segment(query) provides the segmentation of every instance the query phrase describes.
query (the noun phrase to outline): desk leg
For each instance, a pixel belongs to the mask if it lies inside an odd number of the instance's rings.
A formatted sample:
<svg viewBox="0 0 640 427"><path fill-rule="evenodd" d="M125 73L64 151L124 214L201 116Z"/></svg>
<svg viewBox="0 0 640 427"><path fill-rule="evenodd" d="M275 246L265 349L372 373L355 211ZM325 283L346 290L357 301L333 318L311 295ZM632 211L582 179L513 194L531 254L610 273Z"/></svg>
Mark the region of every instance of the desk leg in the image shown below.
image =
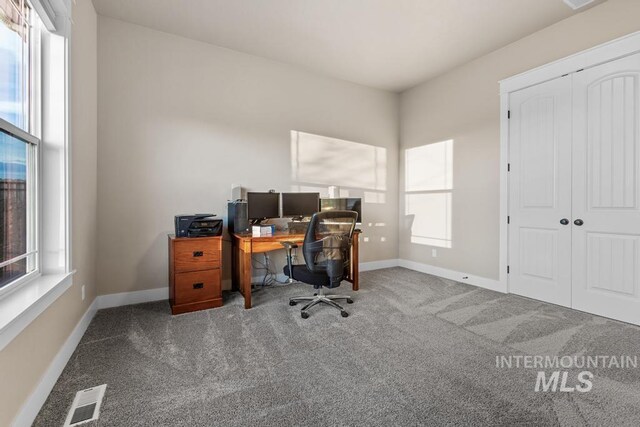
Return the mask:
<svg viewBox="0 0 640 427"><path fill-rule="evenodd" d="M232 238L232 282L232 286L231 291L238 291L241 289L240 284L240 254L241 254L239 245L235 238Z"/></svg>
<svg viewBox="0 0 640 427"><path fill-rule="evenodd" d="M245 309L249 309L252 307L251 296L251 279L252 270L251 253L244 250L239 250L240 265L240 269L239 273L240 277L240 285L241 291L244 297L245 303Z"/></svg>
<svg viewBox="0 0 640 427"><path fill-rule="evenodd" d="M352 247L352 256L351 260L352 270L352 290L355 291L359 290L359 234L354 237Z"/></svg>

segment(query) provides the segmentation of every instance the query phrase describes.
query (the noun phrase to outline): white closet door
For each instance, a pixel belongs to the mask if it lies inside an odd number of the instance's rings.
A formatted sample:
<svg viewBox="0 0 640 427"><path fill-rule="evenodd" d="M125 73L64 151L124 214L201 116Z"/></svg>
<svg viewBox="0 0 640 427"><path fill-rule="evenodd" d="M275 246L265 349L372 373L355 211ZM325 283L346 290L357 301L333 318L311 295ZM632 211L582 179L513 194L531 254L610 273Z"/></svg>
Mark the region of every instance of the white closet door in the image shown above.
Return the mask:
<svg viewBox="0 0 640 427"><path fill-rule="evenodd" d="M573 159L573 225L573 308L633 323L640 324L640 86L640 53L632 56L588 69L574 74L573 117L574 122Z"/></svg>
<svg viewBox="0 0 640 427"><path fill-rule="evenodd" d="M512 93L509 100L511 118L509 122L510 130L509 160L510 164L509 185L509 267L509 292L565 306L571 305L571 212L571 79L567 76Z"/></svg>

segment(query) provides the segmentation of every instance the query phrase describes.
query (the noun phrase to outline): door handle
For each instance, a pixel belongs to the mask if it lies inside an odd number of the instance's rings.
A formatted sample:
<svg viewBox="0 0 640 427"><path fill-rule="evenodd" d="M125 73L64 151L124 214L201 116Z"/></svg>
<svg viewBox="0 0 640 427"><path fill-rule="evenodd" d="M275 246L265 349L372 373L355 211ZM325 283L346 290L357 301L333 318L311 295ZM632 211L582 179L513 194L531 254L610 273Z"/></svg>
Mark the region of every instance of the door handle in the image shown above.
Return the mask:
<svg viewBox="0 0 640 427"><path fill-rule="evenodd" d="M560 220L560 224L565 225L569 224L569 220L566 218L564 218Z"/></svg>
<svg viewBox="0 0 640 427"><path fill-rule="evenodd" d="M578 226L582 226L584 224L583 220L580 219L576 219L574 222L575 225Z"/></svg>

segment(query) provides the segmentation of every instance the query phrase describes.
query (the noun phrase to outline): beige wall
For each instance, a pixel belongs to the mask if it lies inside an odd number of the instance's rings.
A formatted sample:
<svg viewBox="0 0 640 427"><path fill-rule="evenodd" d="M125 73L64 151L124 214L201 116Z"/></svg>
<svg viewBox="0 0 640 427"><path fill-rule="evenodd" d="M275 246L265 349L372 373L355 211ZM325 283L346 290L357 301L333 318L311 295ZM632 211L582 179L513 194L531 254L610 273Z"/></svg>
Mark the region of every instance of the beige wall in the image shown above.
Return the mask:
<svg viewBox="0 0 640 427"><path fill-rule="evenodd" d="M383 204L364 204L366 223L385 223L384 227L362 226L369 242L363 242L362 259L366 261L397 258L397 199L398 95L320 76L295 67L152 30L109 18L99 17L99 52L98 259L99 294L135 291L167 286L167 234L172 232L174 215L179 213L212 212L226 218L226 202L231 196L231 184L240 184L253 191L288 191L298 188L291 178L290 131L295 130L358 142L386 149L386 198ZM327 176L334 167L357 171L363 166L361 158L345 158L344 163L328 165ZM230 249L228 241L224 246L224 278L230 276ZM285 255L281 252L273 255L281 266Z"/></svg>
<svg viewBox="0 0 640 427"><path fill-rule="evenodd" d="M0 426L8 426L26 400L34 390L55 356L93 300L96 294L95 269L96 209L97 205L96 184L97 114L97 52L97 16L90 0L78 0L73 9L74 24L71 45L70 67L71 79L72 197L72 263L77 272L73 279L73 286L0 352L0 376L2 383L0 390ZM82 285L86 285L86 299L82 302L80 289Z"/></svg>
<svg viewBox="0 0 640 427"><path fill-rule="evenodd" d="M437 259L431 256L432 247L411 243L405 215L404 200L404 164L400 168L400 234L399 257L404 259L494 279L498 279L499 219L499 80L561 58L627 34L640 30L640 0L610 0L609 1L540 31L405 92L401 95L401 144L399 156L403 159L407 148L453 139L454 143L452 213L452 245L450 249L438 248Z"/></svg>
<svg viewBox="0 0 640 427"><path fill-rule="evenodd" d="M97 294L96 272L97 210L97 60L97 16L91 0L82 0L77 2L74 8L74 22L71 46L71 81L72 179L72 268L77 269L73 283L86 286L85 306L91 303Z"/></svg>

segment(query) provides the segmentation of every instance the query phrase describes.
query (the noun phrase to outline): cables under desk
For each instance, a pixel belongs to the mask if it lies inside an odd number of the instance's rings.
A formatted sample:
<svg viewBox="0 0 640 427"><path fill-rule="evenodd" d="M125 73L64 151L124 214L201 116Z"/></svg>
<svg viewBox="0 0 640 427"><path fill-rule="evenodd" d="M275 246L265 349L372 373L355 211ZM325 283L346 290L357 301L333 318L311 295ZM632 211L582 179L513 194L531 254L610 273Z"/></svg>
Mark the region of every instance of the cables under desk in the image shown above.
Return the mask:
<svg viewBox="0 0 640 427"><path fill-rule="evenodd" d="M252 283L252 288L260 287L258 288L260 289L271 286L288 286L290 283L277 280L277 273L275 265L266 251L262 254L264 261L257 259L261 254L252 255L252 269L264 271L264 275L261 282ZM297 253L292 256L292 261L297 259Z"/></svg>

